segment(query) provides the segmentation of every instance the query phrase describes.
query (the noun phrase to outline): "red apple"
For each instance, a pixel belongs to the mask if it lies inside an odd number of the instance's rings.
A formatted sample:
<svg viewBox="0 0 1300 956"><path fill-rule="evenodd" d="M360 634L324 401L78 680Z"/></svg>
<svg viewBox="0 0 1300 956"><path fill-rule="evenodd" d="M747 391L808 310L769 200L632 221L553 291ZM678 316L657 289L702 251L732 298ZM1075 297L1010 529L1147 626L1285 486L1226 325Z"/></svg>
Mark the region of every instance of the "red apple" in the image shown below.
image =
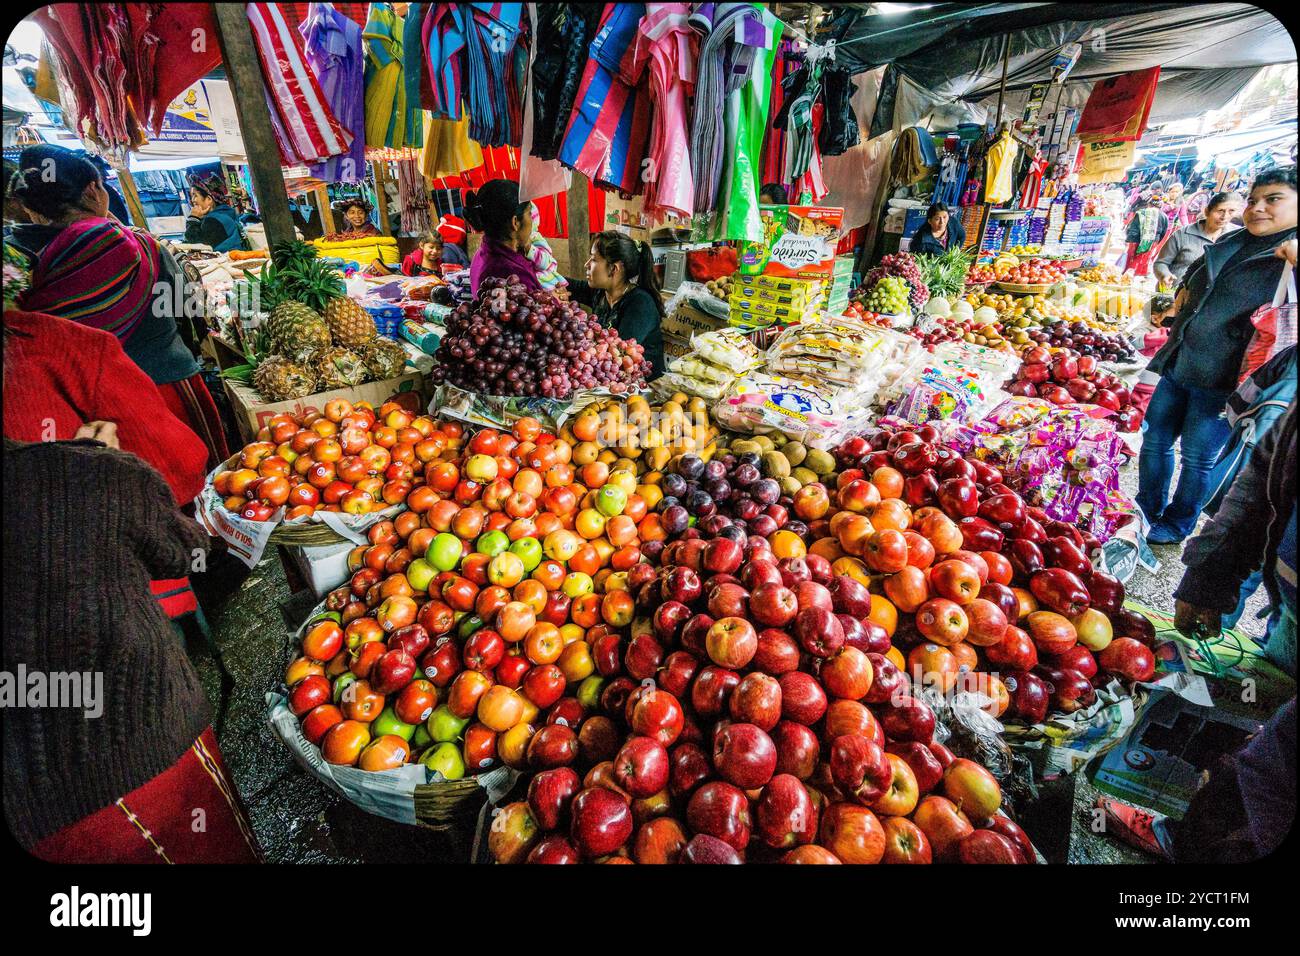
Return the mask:
<svg viewBox="0 0 1300 956"><path fill-rule="evenodd" d="M570 810L571 821L570 838L573 845L587 859L608 855L622 847L632 835L634 825L631 810L626 800L613 791L600 787L584 789L573 798Z"/></svg>

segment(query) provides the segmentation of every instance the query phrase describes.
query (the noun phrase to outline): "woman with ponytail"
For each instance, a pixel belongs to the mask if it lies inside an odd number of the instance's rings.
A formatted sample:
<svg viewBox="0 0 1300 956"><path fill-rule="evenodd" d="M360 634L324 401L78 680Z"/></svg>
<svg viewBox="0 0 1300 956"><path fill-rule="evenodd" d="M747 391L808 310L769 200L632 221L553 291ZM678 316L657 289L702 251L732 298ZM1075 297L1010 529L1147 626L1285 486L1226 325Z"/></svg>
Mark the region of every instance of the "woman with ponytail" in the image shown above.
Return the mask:
<svg viewBox="0 0 1300 956"><path fill-rule="evenodd" d="M492 180L476 192L472 191L465 195L464 217L472 228L483 233L483 241L472 260L470 268L471 291L476 297L484 279L516 277L528 290L542 292L535 264L528 255L533 233L533 219L527 202L520 202L518 184L508 180Z"/></svg>
<svg viewBox="0 0 1300 956"><path fill-rule="evenodd" d="M664 349L661 323L665 312L650 247L646 242L638 243L618 231L604 231L593 237L590 256L586 264L587 281L569 281L569 291L573 299L592 309L602 323L617 330L620 337L640 342L644 349L644 357L652 366L651 379L664 373Z"/></svg>

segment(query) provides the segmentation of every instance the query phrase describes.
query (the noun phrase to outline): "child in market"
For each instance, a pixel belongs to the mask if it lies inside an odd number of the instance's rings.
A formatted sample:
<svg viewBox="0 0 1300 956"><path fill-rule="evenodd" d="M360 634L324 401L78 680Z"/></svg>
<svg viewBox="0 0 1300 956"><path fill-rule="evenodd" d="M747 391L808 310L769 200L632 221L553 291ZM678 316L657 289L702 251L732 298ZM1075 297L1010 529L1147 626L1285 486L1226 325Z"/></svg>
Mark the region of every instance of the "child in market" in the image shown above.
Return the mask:
<svg viewBox="0 0 1300 956"><path fill-rule="evenodd" d="M440 276L445 246L441 236L434 230L422 236L418 247L404 258L401 267L402 274L410 277L431 276Z"/></svg>

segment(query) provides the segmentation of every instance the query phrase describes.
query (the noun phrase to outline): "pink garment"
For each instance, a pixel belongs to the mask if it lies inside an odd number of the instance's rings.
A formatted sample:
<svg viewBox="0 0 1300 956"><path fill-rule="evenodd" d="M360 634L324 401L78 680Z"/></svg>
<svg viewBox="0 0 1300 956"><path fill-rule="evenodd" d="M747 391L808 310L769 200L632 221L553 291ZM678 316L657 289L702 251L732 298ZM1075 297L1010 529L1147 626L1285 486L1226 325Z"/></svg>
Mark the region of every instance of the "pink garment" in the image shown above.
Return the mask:
<svg viewBox="0 0 1300 956"><path fill-rule="evenodd" d="M693 93L699 37L688 25L691 4L687 3L647 3L634 45L631 73L637 82L641 81L648 65L650 101L655 105L649 148L649 164L645 171L644 209L656 222L669 212L688 219L693 213L695 198L687 128L687 98Z"/></svg>

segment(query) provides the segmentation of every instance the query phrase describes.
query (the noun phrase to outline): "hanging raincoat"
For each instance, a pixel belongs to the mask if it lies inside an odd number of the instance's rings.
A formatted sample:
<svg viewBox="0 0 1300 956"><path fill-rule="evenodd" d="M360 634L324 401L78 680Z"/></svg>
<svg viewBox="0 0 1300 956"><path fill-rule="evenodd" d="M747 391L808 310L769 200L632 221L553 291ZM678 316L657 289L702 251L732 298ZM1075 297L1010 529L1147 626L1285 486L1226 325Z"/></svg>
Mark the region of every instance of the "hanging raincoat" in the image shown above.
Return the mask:
<svg viewBox="0 0 1300 956"><path fill-rule="evenodd" d="M485 146L520 146L522 130L522 89L527 60L522 3L475 3L471 5L462 77L467 110L471 118L470 136Z"/></svg>
<svg viewBox="0 0 1300 956"><path fill-rule="evenodd" d="M694 190L687 129L688 97L693 93L698 40L688 23L690 3L649 3L641 20L633 54L633 71L638 82L648 67L650 96L654 110L645 180L645 212L659 220L666 211L688 219L694 212Z"/></svg>
<svg viewBox="0 0 1300 956"><path fill-rule="evenodd" d="M401 47L402 26L391 3L372 3L363 34L366 44L365 91L365 141L369 148L399 148L405 145L407 116Z"/></svg>
<svg viewBox="0 0 1300 956"><path fill-rule="evenodd" d="M558 156L588 60L589 46L600 25L605 5L601 3L578 3L574 4L533 4L537 9L534 43L535 58L532 67L531 93L534 110L534 130L531 153L545 160L553 160Z"/></svg>
<svg viewBox="0 0 1300 956"><path fill-rule="evenodd" d="M645 12L645 5L638 3L609 3L606 7L600 26L590 45L590 54L559 156L561 162L579 171L598 184L630 194L642 192L642 161L646 158L651 122L650 105L643 87L637 87L631 80L639 22Z"/></svg>
<svg viewBox="0 0 1300 956"><path fill-rule="evenodd" d="M466 18L465 5L457 3L439 3L431 5L422 25L422 36L433 101L425 104L436 119L460 120L462 113L462 55L466 42Z"/></svg>
<svg viewBox="0 0 1300 956"><path fill-rule="evenodd" d="M319 82L323 97L341 126L353 138L348 152L311 167L311 175L326 182L362 182L366 177L365 146L364 62L360 26L327 3L311 3L306 21L298 26L304 40L306 61Z"/></svg>
<svg viewBox="0 0 1300 956"><path fill-rule="evenodd" d="M707 34L701 47L694 126L691 139L691 162L697 176L696 203L698 238L711 241L736 239L761 240L763 236L758 197L762 144L768 117L771 72L783 25L767 8L747 3L701 3L691 18L691 24Z"/></svg>

